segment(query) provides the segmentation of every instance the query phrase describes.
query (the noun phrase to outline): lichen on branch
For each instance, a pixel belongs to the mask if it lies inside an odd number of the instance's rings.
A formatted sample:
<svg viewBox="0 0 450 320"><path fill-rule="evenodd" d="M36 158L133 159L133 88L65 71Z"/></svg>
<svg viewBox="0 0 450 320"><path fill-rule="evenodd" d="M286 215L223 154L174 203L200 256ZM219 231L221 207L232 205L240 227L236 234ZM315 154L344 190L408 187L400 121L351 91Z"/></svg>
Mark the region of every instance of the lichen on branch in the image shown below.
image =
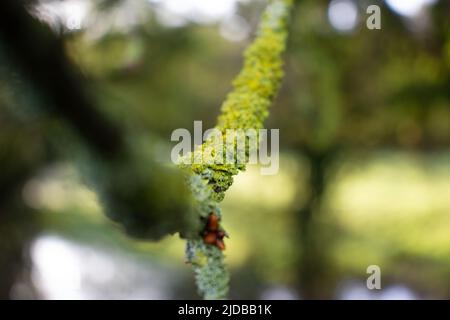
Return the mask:
<svg viewBox="0 0 450 320"><path fill-rule="evenodd" d="M233 82L233 88L222 105L216 128L222 135L223 141L226 141L226 129L260 129L268 115L268 110L278 90L283 74L282 67L283 63L281 55L285 48L287 33L287 21L290 9L292 5L292 0L273 0L268 5L262 17L257 36L253 42L246 50L244 56L244 65L241 71ZM214 155L214 140L210 137L201 146L197 146L195 150L181 159L180 166L188 173L188 183L195 200L199 219L206 219L212 212L221 219L222 215L218 203L223 200L226 191L233 184L233 176L246 169L244 164L240 163L236 157L232 163L218 163L210 160ZM202 229L200 229L197 238L188 239L186 252L188 261L193 267L199 292L205 299L220 299L226 296L228 289L229 275L224 265L224 258L223 253L218 247L204 242L201 236ZM192 161L200 158L204 161ZM244 148L249 148L247 143Z"/></svg>

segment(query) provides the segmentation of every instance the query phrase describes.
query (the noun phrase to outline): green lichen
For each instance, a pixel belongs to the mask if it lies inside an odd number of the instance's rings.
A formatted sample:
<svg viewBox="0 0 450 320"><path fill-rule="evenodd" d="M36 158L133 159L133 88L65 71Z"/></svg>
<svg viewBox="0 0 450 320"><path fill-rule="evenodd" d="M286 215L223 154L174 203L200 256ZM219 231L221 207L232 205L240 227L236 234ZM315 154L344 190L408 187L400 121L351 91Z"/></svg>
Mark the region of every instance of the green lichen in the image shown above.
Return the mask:
<svg viewBox="0 0 450 320"><path fill-rule="evenodd" d="M233 90L227 97L222 106L216 129L221 132L223 141L226 141L226 129L260 129L268 115L268 110L278 90L283 74L282 67L283 63L281 55L284 50L287 36L287 20L292 4L292 0L275 0L270 2L263 15L256 39L245 52L243 69L233 82ZM206 218L212 212L222 217L218 202L223 200L226 190L233 184L233 176L245 169L245 164L239 163L237 157L233 154L233 161L229 164L219 163L213 160L218 148L211 137L192 152L181 159L180 166L188 172L188 182L197 205L199 217ZM188 261L193 267L199 292L205 299L221 299L226 296L228 289L229 276L224 264L224 257L222 251L213 245L205 244L201 238L201 228L197 238L188 240L186 252ZM196 159L203 159L203 161L192 161ZM248 156L248 148L244 153Z"/></svg>

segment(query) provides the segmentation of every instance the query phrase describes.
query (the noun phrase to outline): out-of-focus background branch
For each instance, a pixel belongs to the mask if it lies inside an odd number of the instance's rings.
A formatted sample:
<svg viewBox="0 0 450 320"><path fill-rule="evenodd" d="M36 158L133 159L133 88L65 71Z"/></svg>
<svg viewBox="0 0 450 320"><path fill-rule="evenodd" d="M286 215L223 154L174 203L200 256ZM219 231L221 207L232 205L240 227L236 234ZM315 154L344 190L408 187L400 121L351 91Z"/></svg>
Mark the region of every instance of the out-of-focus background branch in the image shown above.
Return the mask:
<svg viewBox="0 0 450 320"><path fill-rule="evenodd" d="M156 240L167 234L178 232L188 234L194 221L189 196L180 173L156 161L151 150L141 151L143 143L120 126L109 119L107 115L98 110L82 85L83 78L68 58L64 48L63 38L56 36L49 28L28 12L35 2L5 1L0 4L0 38L2 42L2 59L5 64L6 77L17 75L21 84L31 91L29 105L10 106L10 108L34 108L39 115L39 119L27 119L18 124L17 133L8 131L12 126L7 112L2 135L5 139L2 152L1 165L4 170L0 185L1 195L1 227L6 241L5 250L1 250L3 274L6 281L1 290L2 298L8 298L11 286L23 261L21 251L27 252L26 245L32 235L15 237L27 233L26 225L35 226L33 212L22 203L20 197L26 182L50 162L69 157L78 157L78 164L88 186L93 187L98 193L107 215L126 229L129 235L145 239ZM66 146L52 136L59 134L67 134ZM36 121L60 122L55 129L53 124L45 125L35 124ZM26 127L30 122L36 132L29 132ZM155 139L148 135L153 144ZM13 112L23 113L21 109ZM71 132L65 127L71 127Z"/></svg>
<svg viewBox="0 0 450 320"><path fill-rule="evenodd" d="M170 153L170 133L177 128L192 129L193 120L203 120L204 129L212 127L231 80L242 66L241 53L252 37L265 1L156 0L82 1L26 1L27 14L21 1L1 1L0 58L0 295L7 298L196 298L190 267L183 265L183 242L176 236L167 236L158 242L145 242L123 235L122 228L138 238L156 238L189 225L189 199L176 175L162 173ZM224 227L232 236L227 243L227 258L232 274L230 298L450 298L450 238L449 233L450 61L449 4L441 0L402 1L299 0L292 21L286 60L286 77L266 126L280 129L280 172L273 176L260 176L258 168L251 168L238 177L224 200ZM366 268L373 263L381 267L383 290L375 292L365 288ZM366 29L367 5L376 3L381 9L381 30ZM105 213L120 223L116 224L105 218ZM167 225L156 222L173 221Z"/></svg>

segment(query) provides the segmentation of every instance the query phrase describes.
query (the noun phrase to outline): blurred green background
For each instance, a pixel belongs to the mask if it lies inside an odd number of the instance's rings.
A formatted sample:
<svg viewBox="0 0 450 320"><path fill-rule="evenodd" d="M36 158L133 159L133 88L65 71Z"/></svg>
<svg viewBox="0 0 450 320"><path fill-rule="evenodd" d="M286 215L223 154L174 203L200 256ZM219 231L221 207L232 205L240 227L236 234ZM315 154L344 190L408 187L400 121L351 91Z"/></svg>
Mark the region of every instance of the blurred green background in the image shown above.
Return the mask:
<svg viewBox="0 0 450 320"><path fill-rule="evenodd" d="M267 128L280 128L280 172L266 177L253 165L236 178L223 203L224 226L231 237L227 241L226 260L232 274L230 298L245 299L407 299L450 298L450 19L450 2L424 0L404 1L296 0L285 59L286 77L270 113ZM172 299L198 298L190 267L184 263L184 241L174 234L156 242L136 239L124 233L122 226L106 218L97 193L86 183L83 171L85 151L75 133L65 128L64 122L39 111L40 92L22 76L6 53L10 44L6 41L0 44L0 298L18 299ZM253 37L265 0L107 0L99 1L69 0L61 1L28 1L28 9L63 42L64 50L82 77L82 84L97 107L133 141L151 141L157 163L170 162L170 133L177 128L193 129L193 120L202 120L204 129L213 127L222 102L241 66L243 50ZM372 3L381 6L381 30L366 29L366 7ZM367 266L376 265L381 267L382 291L366 289ZM125 173L112 183L130 184ZM147 165L136 165L137 172L144 174Z"/></svg>

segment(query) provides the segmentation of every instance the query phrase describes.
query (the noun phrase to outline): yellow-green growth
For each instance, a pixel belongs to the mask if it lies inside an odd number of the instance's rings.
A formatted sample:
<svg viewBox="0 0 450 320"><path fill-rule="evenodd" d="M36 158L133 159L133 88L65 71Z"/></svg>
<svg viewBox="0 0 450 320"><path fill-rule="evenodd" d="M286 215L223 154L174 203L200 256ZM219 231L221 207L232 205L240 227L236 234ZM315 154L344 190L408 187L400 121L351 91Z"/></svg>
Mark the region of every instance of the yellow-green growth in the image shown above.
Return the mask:
<svg viewBox="0 0 450 320"><path fill-rule="evenodd" d="M244 55L244 64L243 68L233 83L234 89L227 97L221 108L221 113L216 127L222 134L224 142L227 129L260 129L268 115L268 110L278 90L283 75L281 55L285 48L287 33L287 20L292 2L291 0L272 0L266 9L263 15L256 39L248 48ZM197 209L200 217L206 218L213 211L221 218L221 214L218 204L224 198L226 190L232 185L233 177L241 170L245 170L245 165L237 163L237 159L231 164L220 164L210 163L207 159L214 156L213 147L213 141L209 139L181 161L181 167L186 169L189 174L189 184L197 204ZM225 297L228 290L229 275L224 266L222 251L212 245L205 244L200 237L188 240L186 252L188 261L192 264L195 273L197 286L200 294L206 299L220 299ZM204 159L200 164L191 164L194 158Z"/></svg>

